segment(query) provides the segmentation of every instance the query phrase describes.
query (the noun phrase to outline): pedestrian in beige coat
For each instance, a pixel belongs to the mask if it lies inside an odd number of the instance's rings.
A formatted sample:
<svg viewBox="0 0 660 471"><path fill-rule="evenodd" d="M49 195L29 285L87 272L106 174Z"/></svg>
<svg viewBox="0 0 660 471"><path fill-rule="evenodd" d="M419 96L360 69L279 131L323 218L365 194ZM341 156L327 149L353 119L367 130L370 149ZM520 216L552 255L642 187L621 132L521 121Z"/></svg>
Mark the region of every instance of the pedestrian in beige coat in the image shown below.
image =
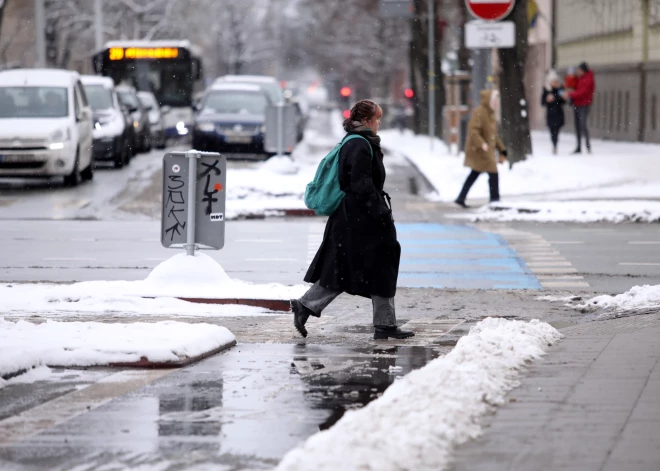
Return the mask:
<svg viewBox="0 0 660 471"><path fill-rule="evenodd" d="M499 162L503 163L506 159L507 151L498 134L496 115L499 110L500 100L498 90L483 90L480 95L481 100L480 104L473 112L468 125L465 152L465 165L472 169L455 203L464 208L468 207L465 202L470 189L481 173L485 172L489 174L490 202L499 201L499 179L497 165L498 160L495 154L495 149L499 150Z"/></svg>

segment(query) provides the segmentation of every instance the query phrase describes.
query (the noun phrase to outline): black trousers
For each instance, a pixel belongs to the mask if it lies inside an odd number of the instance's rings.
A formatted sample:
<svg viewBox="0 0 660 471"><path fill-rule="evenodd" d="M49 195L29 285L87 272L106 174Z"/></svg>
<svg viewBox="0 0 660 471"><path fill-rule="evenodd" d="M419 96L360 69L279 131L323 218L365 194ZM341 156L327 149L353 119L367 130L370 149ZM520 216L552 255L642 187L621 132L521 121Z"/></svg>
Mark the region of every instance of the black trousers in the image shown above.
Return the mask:
<svg viewBox="0 0 660 471"><path fill-rule="evenodd" d="M549 126L549 127L551 138L552 143L554 148L557 148L559 135L561 128L561 126Z"/></svg>
<svg viewBox="0 0 660 471"><path fill-rule="evenodd" d="M581 150L582 135L584 135L587 149L590 150L590 140L589 133L587 125L588 117L590 106L576 106L574 109L575 125L577 141L577 145L576 150Z"/></svg>
<svg viewBox="0 0 660 471"><path fill-rule="evenodd" d="M471 188L481 173L474 170L468 175L457 201L464 203ZM499 190L499 176L497 172L493 173L488 173L489 177L490 201L492 202L499 201L500 197Z"/></svg>

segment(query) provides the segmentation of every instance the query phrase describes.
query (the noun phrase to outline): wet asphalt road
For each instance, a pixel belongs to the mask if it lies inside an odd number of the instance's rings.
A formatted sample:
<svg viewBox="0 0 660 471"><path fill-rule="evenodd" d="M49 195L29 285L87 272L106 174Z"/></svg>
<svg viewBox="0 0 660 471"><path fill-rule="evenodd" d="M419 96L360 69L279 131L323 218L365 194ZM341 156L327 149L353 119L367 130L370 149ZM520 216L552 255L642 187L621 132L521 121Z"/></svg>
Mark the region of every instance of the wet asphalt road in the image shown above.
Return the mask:
<svg viewBox="0 0 660 471"><path fill-rule="evenodd" d="M342 295L322 319L310 322L310 336L305 342L295 336L289 316L218 319L209 321L226 325L239 337L238 347L183 369L150 371L96 368L53 371L47 379L31 384L14 382L0 392L0 470L140 470L269 469L292 447L318 430L331 426L348 409L360 407L379 396L397 378L448 351L473 323L486 316L541 317L560 325L579 322L574 311L536 301L540 289L554 289L563 294L577 292L622 292L637 284L658 283L659 250L660 228L649 225L506 224L471 227L455 224L444 217L456 209L423 199L428 188L423 178L399 156L390 155L388 186L404 246L402 287L398 298L399 322L417 330L417 338L400 342L372 342L368 301ZM149 190L161 156L153 153L140 156L126 169L97 171L95 183L75 189L18 186L0 182L0 281L74 281L105 279L140 279L174 252L159 247L159 223L149 216L158 206ZM211 253L233 277L256 282L299 283L324 227L322 220L312 219L228 222L226 250ZM538 248L562 259L559 273L535 269ZM97 315L86 320L118 321ZM506 278L506 290L484 291L502 286ZM447 289L448 278L458 284Z"/></svg>

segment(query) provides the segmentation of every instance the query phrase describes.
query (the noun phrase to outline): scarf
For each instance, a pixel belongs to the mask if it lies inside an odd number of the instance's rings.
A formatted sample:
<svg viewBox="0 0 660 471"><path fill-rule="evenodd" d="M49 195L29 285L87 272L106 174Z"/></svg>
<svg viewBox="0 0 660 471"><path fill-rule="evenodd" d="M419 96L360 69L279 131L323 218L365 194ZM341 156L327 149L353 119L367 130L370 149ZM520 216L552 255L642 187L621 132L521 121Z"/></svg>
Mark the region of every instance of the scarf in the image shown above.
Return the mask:
<svg viewBox="0 0 660 471"><path fill-rule="evenodd" d="M380 150L381 137L373 134L373 131L362 123L358 121L351 121L344 124L344 128L347 133L356 133L361 135L367 139L373 146Z"/></svg>

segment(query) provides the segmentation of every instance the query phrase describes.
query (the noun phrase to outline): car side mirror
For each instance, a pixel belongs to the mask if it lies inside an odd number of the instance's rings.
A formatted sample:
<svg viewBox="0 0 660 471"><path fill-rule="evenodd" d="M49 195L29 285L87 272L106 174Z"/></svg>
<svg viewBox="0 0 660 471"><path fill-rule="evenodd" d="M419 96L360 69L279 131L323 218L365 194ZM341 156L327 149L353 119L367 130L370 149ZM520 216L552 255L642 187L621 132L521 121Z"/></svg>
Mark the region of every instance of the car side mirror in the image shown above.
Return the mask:
<svg viewBox="0 0 660 471"><path fill-rule="evenodd" d="M171 107L166 105L164 106L162 106L160 110L163 115L169 113L171 111Z"/></svg>

